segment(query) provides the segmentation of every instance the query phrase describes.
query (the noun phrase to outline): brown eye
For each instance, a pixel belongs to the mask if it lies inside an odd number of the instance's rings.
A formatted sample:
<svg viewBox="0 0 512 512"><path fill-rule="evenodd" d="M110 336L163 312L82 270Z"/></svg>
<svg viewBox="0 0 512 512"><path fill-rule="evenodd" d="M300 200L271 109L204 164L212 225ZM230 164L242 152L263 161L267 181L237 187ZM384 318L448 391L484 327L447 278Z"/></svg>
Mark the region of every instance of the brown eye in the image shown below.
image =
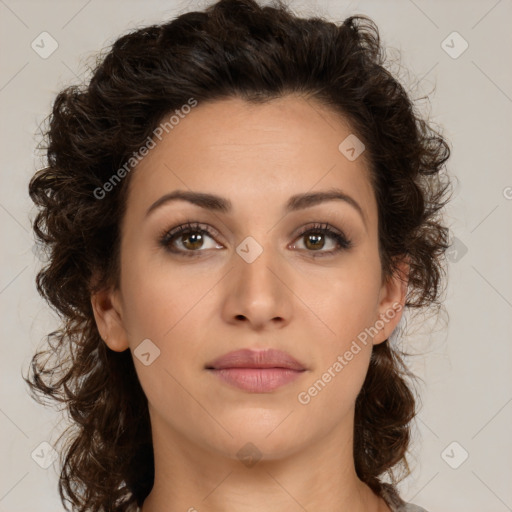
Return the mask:
<svg viewBox="0 0 512 512"><path fill-rule="evenodd" d="M165 232L160 238L160 244L167 250L174 253L192 256L196 253L200 253L207 249L224 248L219 244L217 244L209 230L197 224L192 224L188 223Z"/></svg>
<svg viewBox="0 0 512 512"><path fill-rule="evenodd" d="M322 224L304 229L297 240L303 240L304 246L306 251L312 253L317 253L322 256L326 255L327 256L332 255L344 249L349 249L353 244L347 239L343 233L331 227L327 224ZM326 247L326 243L328 247L327 250L322 250Z"/></svg>
<svg viewBox="0 0 512 512"><path fill-rule="evenodd" d="M192 250L201 248L201 247L204 242L204 238L203 234L196 232L197 233L191 232L188 234L182 234L180 240L182 245L187 249Z"/></svg>
<svg viewBox="0 0 512 512"><path fill-rule="evenodd" d="M321 249L324 247L325 243L325 235L323 234L306 234L304 237L306 241L305 244L308 249L317 250Z"/></svg>

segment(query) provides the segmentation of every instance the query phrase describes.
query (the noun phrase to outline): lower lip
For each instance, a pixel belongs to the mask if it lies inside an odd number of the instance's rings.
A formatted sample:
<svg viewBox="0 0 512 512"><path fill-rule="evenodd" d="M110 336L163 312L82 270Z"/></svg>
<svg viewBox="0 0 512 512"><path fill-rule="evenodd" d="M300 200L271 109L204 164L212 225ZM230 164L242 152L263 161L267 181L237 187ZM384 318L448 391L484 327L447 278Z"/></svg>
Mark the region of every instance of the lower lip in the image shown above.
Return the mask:
<svg viewBox="0 0 512 512"><path fill-rule="evenodd" d="M224 369L215 369L210 371L229 384L249 392L260 393L270 392L293 381L299 377L303 372L295 370L283 368L228 368Z"/></svg>

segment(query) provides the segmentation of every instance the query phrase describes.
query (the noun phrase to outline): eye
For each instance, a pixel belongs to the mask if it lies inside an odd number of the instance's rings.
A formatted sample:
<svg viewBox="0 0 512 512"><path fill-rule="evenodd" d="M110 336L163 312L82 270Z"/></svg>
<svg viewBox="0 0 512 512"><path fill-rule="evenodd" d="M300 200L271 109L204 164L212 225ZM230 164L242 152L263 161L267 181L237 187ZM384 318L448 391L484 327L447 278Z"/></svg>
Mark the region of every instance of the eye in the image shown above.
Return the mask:
<svg viewBox="0 0 512 512"><path fill-rule="evenodd" d="M160 236L159 242L166 250L174 254L193 257L207 249L220 249L225 248L213 239L219 236L217 232L209 226L197 223L189 222L163 232ZM350 248L352 244L343 233L327 224L316 224L303 228L297 239L304 241L304 248L298 247L316 257L332 255L346 249ZM326 240L330 240L331 250L323 250L326 245ZM297 248L295 243L292 248Z"/></svg>
<svg viewBox="0 0 512 512"><path fill-rule="evenodd" d="M309 252L317 253L322 256L334 254L342 250L349 249L352 245L351 241L341 232L327 224L315 224L315 225L304 228L299 235L298 239L304 241L305 250ZM323 250L326 245L326 239L331 239L331 250ZM317 256L315 253L313 256Z"/></svg>
<svg viewBox="0 0 512 512"><path fill-rule="evenodd" d="M207 249L224 248L213 240L213 237L217 235L209 226L204 226L197 223L186 223L163 233L160 238L160 244L168 251L181 254L188 256L193 256L202 249ZM209 238L211 243L205 245Z"/></svg>

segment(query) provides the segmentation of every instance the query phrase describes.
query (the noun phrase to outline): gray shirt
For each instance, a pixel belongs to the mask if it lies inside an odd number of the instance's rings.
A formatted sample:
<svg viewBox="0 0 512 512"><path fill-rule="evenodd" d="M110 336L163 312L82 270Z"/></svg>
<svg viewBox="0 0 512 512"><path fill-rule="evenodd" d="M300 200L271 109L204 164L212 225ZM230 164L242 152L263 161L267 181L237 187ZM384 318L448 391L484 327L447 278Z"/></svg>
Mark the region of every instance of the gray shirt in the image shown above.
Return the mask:
<svg viewBox="0 0 512 512"><path fill-rule="evenodd" d="M382 497L392 512L427 512L425 509L419 506L403 501L399 496L395 489L389 484L384 483L382 491ZM140 508L135 505L128 510L135 512L140 512Z"/></svg>
<svg viewBox="0 0 512 512"><path fill-rule="evenodd" d="M419 506L403 501L399 496L395 489L389 484L384 483L382 491L382 497L391 510L393 512L427 512L425 509Z"/></svg>
<svg viewBox="0 0 512 512"><path fill-rule="evenodd" d="M403 502L403 504L398 506L398 507L394 505L391 503L387 503L390 508L392 512L427 512L425 509L419 506L409 503ZM134 508L135 512L140 512L140 508L136 507L138 508Z"/></svg>

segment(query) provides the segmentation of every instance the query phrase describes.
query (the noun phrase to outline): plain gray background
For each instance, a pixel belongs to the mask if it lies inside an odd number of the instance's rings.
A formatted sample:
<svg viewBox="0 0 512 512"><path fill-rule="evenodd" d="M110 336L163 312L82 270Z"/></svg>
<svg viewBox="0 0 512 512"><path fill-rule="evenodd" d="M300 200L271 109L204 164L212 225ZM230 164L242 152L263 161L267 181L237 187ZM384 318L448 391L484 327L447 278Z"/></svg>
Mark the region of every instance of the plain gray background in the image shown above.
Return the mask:
<svg viewBox="0 0 512 512"><path fill-rule="evenodd" d="M447 169L459 179L446 217L455 241L450 255L449 282L445 302L450 324L439 322L430 336L429 327L418 325L418 336L411 335L405 346L427 352L410 363L414 372L425 381L422 391L423 406L416 422L411 453L412 475L399 485L404 498L435 512L505 512L512 509L512 442L510 434L512 403L512 328L512 233L510 228L512 219L512 74L510 64L512 8L511 0L453 1L399 0L385 1L362 1L307 0L289 2L297 14L325 16L339 22L350 14L367 14L377 22L385 45L399 50L404 69L400 72L414 99L430 93L430 104L419 100L416 106L441 127L453 150ZM41 163L35 152L37 127L49 112L56 92L66 85L78 82L87 59L131 28L162 21L192 9L201 9L209 2L141 1L28 1L0 0L0 48L1 158L0 220L2 232L0 279L1 328L1 366L0 425L1 439L0 512L55 512L63 509L57 494L57 462L44 469L36 461L56 439L59 431L52 431L60 416L54 410L37 405L28 395L22 376L38 343L58 323L35 289L34 277L41 264L34 249L30 220L35 212L27 194L27 182ZM51 55L45 55L55 44L59 45Z"/></svg>

